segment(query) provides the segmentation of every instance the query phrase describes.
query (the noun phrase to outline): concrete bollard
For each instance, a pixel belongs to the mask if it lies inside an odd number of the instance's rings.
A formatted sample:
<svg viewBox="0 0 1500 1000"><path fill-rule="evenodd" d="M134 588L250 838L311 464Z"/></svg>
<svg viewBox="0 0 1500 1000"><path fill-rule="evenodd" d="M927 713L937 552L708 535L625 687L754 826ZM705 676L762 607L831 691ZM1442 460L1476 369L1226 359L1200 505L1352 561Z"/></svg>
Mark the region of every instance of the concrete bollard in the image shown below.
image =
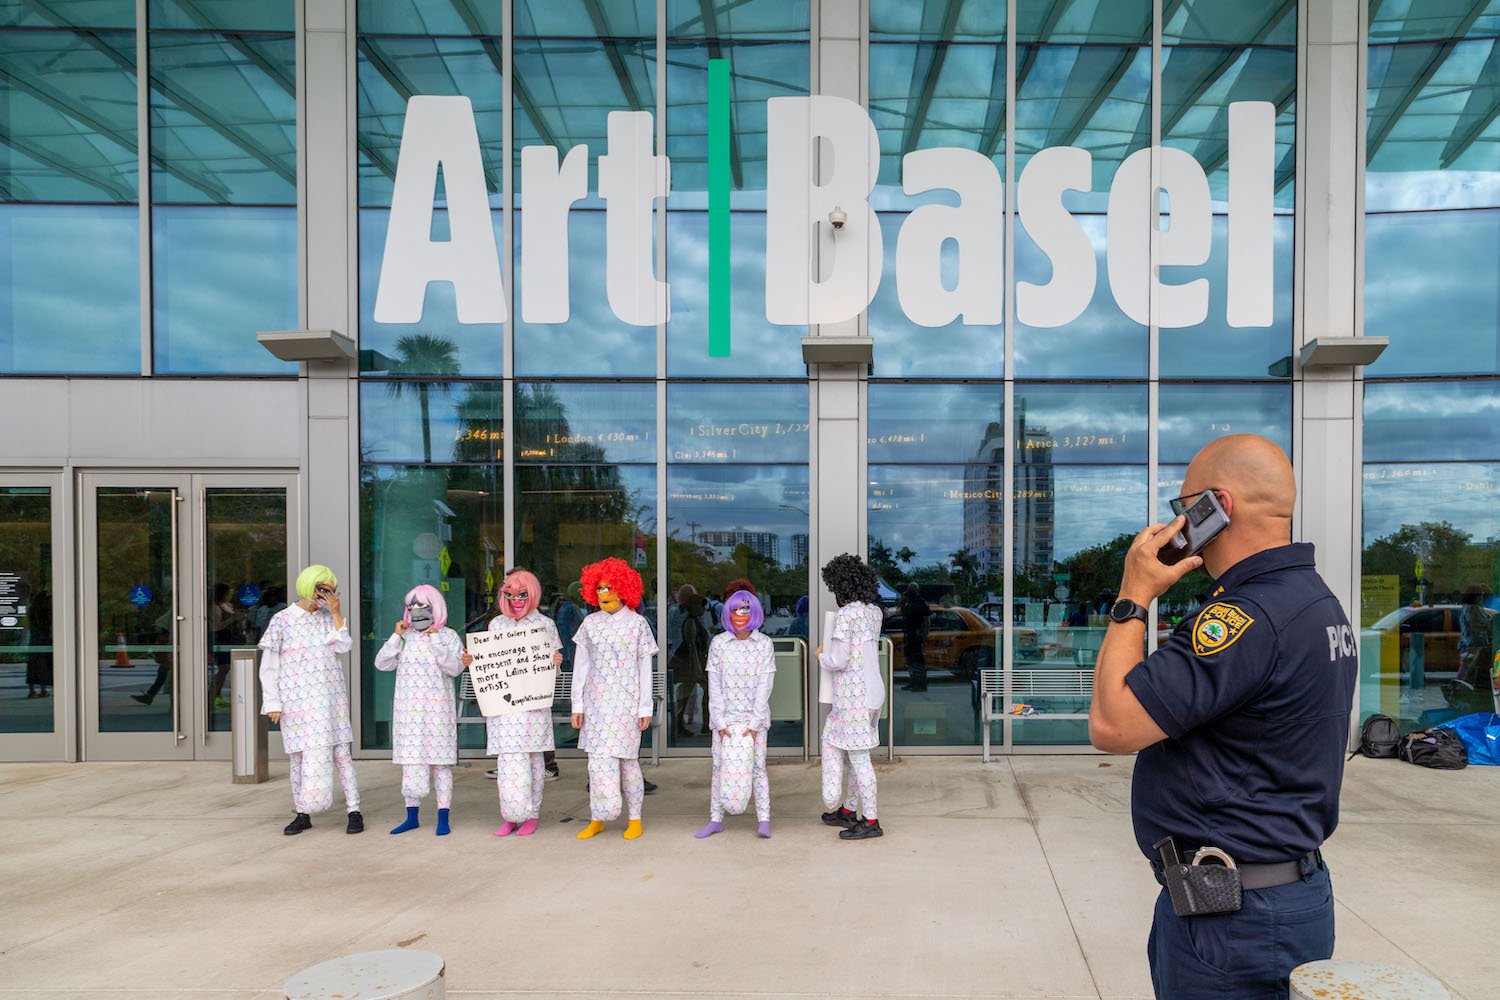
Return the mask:
<svg viewBox="0 0 1500 1000"><path fill-rule="evenodd" d="M1290 997L1294 1000L1450 1000L1450 995L1434 978L1415 970L1378 963L1337 959L1329 959L1304 964L1293 971L1290 977Z"/></svg>
<svg viewBox="0 0 1500 1000"><path fill-rule="evenodd" d="M411 949L389 949L355 954L324 962L304 970L288 981L283 988L285 1000L445 1000L445 965L441 956L427 951Z"/></svg>

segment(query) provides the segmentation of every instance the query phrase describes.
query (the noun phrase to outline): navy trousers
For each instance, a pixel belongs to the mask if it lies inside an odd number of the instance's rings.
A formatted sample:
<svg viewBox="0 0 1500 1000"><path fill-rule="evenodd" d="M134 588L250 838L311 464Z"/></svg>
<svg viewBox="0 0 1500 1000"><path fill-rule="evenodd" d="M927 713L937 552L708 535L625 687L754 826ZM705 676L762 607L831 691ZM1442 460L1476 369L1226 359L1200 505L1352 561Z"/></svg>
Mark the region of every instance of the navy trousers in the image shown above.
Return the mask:
<svg viewBox="0 0 1500 1000"><path fill-rule="evenodd" d="M1175 915L1166 889L1157 898L1148 949L1153 986L1157 1000L1199 1000L1203 998L1231 998L1235 1000L1283 1000L1289 996L1288 977L1295 968L1307 962L1330 958L1334 948L1334 905L1327 867L1308 871L1300 881L1267 889L1245 891L1241 910L1227 914L1182 918Z"/></svg>

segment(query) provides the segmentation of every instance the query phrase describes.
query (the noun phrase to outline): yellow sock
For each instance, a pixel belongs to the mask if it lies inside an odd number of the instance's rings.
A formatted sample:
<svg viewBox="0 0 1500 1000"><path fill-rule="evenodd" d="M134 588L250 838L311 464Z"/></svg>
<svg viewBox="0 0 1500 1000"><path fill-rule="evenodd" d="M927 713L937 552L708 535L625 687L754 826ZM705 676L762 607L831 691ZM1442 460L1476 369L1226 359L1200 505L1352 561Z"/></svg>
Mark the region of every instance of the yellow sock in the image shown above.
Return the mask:
<svg viewBox="0 0 1500 1000"><path fill-rule="evenodd" d="M586 827L578 832L575 839L584 840L589 839L593 837L604 830L605 825L602 821L592 820Z"/></svg>
<svg viewBox="0 0 1500 1000"><path fill-rule="evenodd" d="M627 827L623 834L624 839L638 839L643 833L642 821L638 819L628 821Z"/></svg>

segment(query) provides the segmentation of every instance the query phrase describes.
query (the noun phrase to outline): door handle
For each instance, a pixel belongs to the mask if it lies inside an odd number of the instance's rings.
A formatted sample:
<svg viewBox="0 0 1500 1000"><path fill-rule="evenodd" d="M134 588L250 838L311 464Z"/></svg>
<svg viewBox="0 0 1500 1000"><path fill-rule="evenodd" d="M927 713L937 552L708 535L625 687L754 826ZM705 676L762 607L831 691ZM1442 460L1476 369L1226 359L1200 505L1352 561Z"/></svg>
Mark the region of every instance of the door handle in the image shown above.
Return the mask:
<svg viewBox="0 0 1500 1000"><path fill-rule="evenodd" d="M180 583L178 533L179 521L177 504L183 500L175 488L171 492L170 518L172 591L171 616L172 695L174 744L187 738L181 727L180 667L180 624L183 620L180 610Z"/></svg>

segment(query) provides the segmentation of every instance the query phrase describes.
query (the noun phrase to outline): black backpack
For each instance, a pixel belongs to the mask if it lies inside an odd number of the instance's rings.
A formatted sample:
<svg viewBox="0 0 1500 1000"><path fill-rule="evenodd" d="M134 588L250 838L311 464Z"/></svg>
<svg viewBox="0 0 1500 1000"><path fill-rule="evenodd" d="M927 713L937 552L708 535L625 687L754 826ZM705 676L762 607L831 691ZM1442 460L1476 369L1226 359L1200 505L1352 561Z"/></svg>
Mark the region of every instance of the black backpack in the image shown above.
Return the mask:
<svg viewBox="0 0 1500 1000"><path fill-rule="evenodd" d="M1452 770L1462 769L1468 766L1468 754L1460 738L1452 729L1436 728L1409 734L1402 739L1399 752L1401 759L1422 766L1435 769Z"/></svg>
<svg viewBox="0 0 1500 1000"><path fill-rule="evenodd" d="M1359 745L1349 759L1357 755L1361 755L1371 758L1395 758L1398 754L1398 748L1401 738L1398 725L1391 717L1381 714L1372 714L1363 723Z"/></svg>

